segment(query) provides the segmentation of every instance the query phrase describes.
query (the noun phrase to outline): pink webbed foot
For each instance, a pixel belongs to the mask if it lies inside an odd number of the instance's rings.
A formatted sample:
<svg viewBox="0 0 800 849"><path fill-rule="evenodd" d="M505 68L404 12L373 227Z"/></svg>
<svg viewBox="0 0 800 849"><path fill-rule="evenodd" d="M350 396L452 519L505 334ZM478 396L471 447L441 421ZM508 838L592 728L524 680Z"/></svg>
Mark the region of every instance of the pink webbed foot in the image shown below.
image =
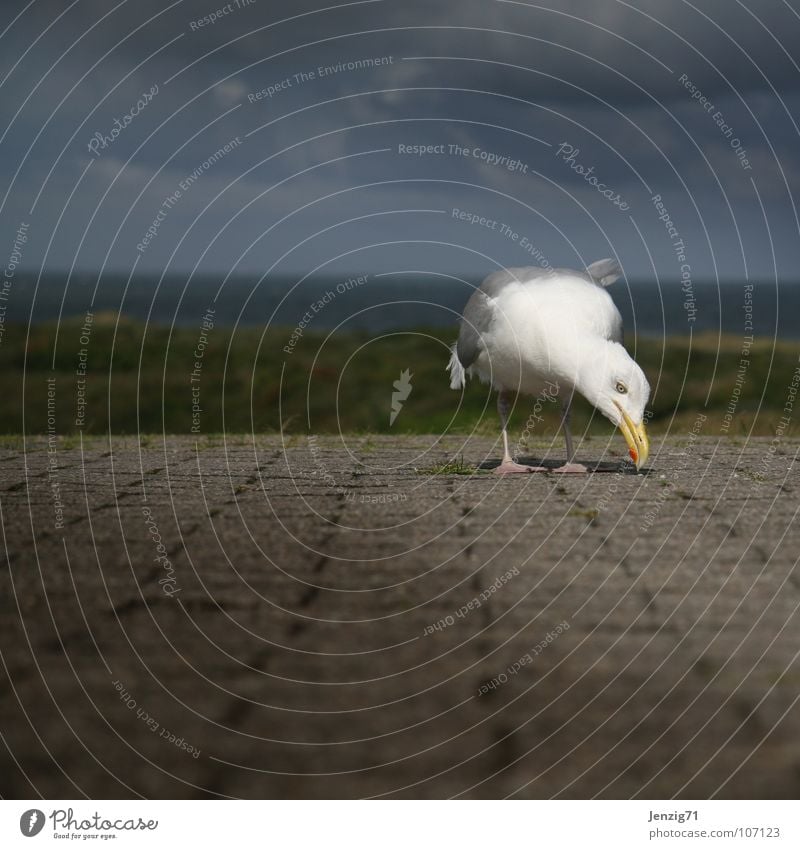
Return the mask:
<svg viewBox="0 0 800 849"><path fill-rule="evenodd" d="M497 467L493 471L494 474L503 475L521 473L544 472L549 471L544 467L523 465L512 461L504 461Z"/></svg>
<svg viewBox="0 0 800 849"><path fill-rule="evenodd" d="M555 473L566 474L585 474L589 471L587 467L582 464L576 463L566 463L565 465L551 470Z"/></svg>

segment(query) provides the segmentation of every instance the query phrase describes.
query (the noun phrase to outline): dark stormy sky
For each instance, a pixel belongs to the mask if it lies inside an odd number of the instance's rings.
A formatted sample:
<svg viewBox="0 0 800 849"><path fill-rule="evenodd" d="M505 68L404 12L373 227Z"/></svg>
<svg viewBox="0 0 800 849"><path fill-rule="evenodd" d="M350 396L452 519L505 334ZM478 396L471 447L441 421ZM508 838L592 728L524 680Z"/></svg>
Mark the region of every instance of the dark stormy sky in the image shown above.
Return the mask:
<svg viewBox="0 0 800 849"><path fill-rule="evenodd" d="M10 256L19 224L29 225L20 269L63 269L137 271L273 272L431 270L482 275L499 265L581 265L603 256L617 256L633 278L679 279L684 263L695 279L798 279L800 152L800 4L795 0L557 0L514 2L491 0L367 0L360 2L145 2L13 0L2 4L2 251ZM401 151L416 144L436 146L425 157ZM518 160L513 170L480 156ZM200 167L234 139L234 148ZM216 12L220 17L199 27L199 19ZM456 209L485 222L458 219ZM158 87L141 110L136 102ZM179 185L201 168L185 191ZM112 138L116 119L127 125ZM157 220L156 235L142 241Z"/></svg>

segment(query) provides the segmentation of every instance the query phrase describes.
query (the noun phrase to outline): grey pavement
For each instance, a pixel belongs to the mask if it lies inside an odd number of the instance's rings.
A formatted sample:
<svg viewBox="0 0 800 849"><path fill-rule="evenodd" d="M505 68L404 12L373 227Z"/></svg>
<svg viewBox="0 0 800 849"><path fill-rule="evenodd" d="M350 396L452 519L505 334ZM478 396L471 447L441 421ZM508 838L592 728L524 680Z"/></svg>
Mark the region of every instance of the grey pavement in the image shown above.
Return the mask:
<svg viewBox="0 0 800 849"><path fill-rule="evenodd" d="M487 470L498 449L491 438L430 436L200 439L161 437L61 442L53 453L41 437L0 447L0 500L5 564L0 577L2 760L0 791L4 797L421 797L614 798L797 797L800 793L800 576L797 569L798 439L656 439L646 474L633 474L620 438L584 440L578 459L597 462L600 470L586 476L524 475L499 478ZM530 457L556 464L561 443L533 442ZM453 457L480 468L465 474L431 473Z"/></svg>

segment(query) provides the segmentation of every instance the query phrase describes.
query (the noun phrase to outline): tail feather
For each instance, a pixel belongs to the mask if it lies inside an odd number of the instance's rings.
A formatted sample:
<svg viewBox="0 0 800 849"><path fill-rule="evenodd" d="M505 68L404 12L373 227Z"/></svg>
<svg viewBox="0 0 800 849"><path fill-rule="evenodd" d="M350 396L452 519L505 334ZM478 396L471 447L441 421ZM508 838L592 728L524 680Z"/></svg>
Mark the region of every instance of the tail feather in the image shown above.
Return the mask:
<svg viewBox="0 0 800 849"><path fill-rule="evenodd" d="M451 356L447 368L450 373L450 389L459 389L464 387L466 374L463 366L459 360L456 351L456 342L451 347Z"/></svg>
<svg viewBox="0 0 800 849"><path fill-rule="evenodd" d="M595 262L587 267L588 274L599 284L605 287L614 283L622 274L622 270L616 259L603 259Z"/></svg>

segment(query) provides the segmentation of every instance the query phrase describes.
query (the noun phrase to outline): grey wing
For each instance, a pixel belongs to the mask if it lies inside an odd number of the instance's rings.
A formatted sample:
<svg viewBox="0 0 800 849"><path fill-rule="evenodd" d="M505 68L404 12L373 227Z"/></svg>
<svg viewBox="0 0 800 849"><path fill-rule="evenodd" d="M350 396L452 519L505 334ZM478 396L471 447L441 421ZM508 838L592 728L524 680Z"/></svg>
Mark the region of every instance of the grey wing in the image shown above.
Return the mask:
<svg viewBox="0 0 800 849"><path fill-rule="evenodd" d="M465 306L461 321L461 327L456 347L456 353L459 361L464 368L468 368L477 358L483 347L482 334L488 331L494 317L494 312L490 300L498 295L503 288L512 283L524 283L539 277L552 274L552 270L535 267L519 267L500 270L487 276L479 288L475 290Z"/></svg>
<svg viewBox="0 0 800 849"><path fill-rule="evenodd" d="M527 283L539 278L554 275L554 269L534 266L514 267L498 271L491 274L483 281L480 288L490 297L496 297L505 286L511 283Z"/></svg>

